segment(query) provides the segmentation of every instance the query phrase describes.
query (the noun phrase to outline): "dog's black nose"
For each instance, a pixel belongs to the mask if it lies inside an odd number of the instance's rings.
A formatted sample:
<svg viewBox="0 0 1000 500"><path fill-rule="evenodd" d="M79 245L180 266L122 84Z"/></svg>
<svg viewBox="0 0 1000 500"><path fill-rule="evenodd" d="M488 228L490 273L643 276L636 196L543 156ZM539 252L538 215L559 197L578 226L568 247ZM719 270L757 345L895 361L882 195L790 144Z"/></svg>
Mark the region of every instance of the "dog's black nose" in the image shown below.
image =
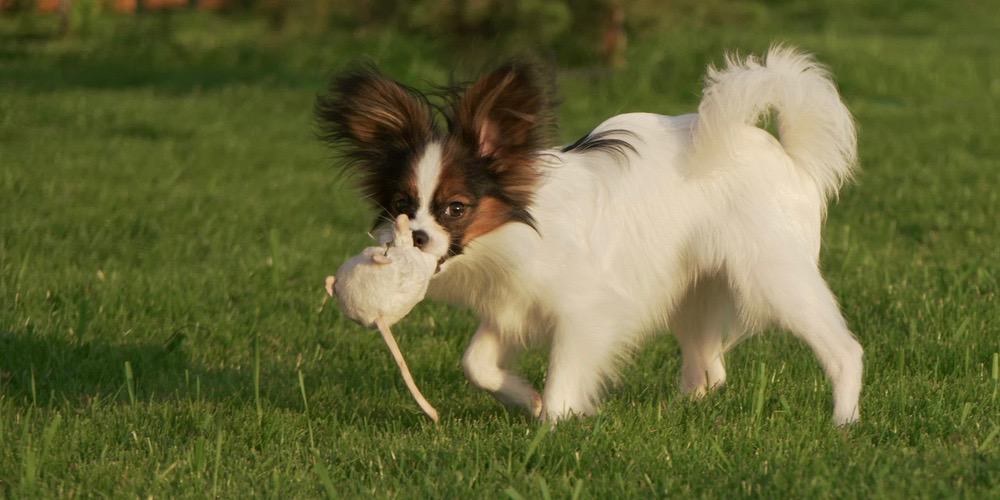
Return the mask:
<svg viewBox="0 0 1000 500"><path fill-rule="evenodd" d="M426 245L429 240L429 236L425 231L421 230L417 230L412 232L412 236L414 243L415 247L422 249Z"/></svg>

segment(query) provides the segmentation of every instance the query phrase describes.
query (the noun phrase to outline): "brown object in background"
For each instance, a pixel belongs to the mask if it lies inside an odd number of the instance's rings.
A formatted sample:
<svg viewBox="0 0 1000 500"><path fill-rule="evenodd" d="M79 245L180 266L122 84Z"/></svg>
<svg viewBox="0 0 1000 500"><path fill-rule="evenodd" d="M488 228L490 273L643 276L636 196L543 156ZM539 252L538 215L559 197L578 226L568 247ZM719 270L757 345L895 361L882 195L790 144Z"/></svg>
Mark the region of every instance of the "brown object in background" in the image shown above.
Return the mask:
<svg viewBox="0 0 1000 500"><path fill-rule="evenodd" d="M102 4L107 8L120 13L136 13L141 4L142 10L151 11L189 8L193 4L188 0L103 0ZM64 2L68 3L73 0L36 0L34 4L37 11L43 13L60 13L60 5ZM195 0L196 9L210 11L221 10L226 7L230 0ZM16 0L0 0L0 10L12 9L17 4Z"/></svg>
<svg viewBox="0 0 1000 500"><path fill-rule="evenodd" d="M125 13L133 13L136 11L138 4L137 0L113 0L113 3L112 7L114 11Z"/></svg>
<svg viewBox="0 0 1000 500"><path fill-rule="evenodd" d="M273 31L280 31L285 27L290 9L290 0L261 0L260 7L265 12L269 28Z"/></svg>
<svg viewBox="0 0 1000 500"><path fill-rule="evenodd" d="M160 10L184 8L188 7L188 0L142 0L142 4L145 10Z"/></svg>
<svg viewBox="0 0 1000 500"><path fill-rule="evenodd" d="M61 1L59 0L35 0L36 9L40 12L52 13L58 11Z"/></svg>
<svg viewBox="0 0 1000 500"><path fill-rule="evenodd" d="M625 22L626 14L624 8L618 1L609 6L609 14L607 20L604 25L601 53L605 60L606 65L613 68L623 68L626 64L626 59L625 54L627 46L627 35L625 31Z"/></svg>

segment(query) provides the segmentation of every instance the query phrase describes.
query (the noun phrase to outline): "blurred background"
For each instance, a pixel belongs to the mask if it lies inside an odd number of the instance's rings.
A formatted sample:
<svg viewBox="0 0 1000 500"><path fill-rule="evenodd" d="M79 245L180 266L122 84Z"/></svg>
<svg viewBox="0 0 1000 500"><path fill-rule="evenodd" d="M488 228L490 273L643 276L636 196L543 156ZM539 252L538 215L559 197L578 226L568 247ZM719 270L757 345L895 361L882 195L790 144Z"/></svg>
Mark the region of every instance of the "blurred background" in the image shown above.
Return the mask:
<svg viewBox="0 0 1000 500"><path fill-rule="evenodd" d="M340 56L385 56L387 51L399 52L399 44L413 45L421 60L434 61L459 56L479 60L513 52L529 52L556 60L561 66L618 68L650 62L649 48L643 48L679 32L696 37L700 30L728 29L734 33L764 31L767 37L792 37L806 33L818 35L846 32L858 34L939 35L992 26L988 19L998 14L995 1L890 0L875 2L860 0L768 0L757 2L726 0L233 0L0 0L0 11L6 19L1 38L9 51L18 43L43 40L66 40L104 42L109 50L140 51L148 45L167 44L178 59L206 49L228 49L245 54L253 47L273 50L292 40L327 41L326 50L355 49ZM285 66L315 62L299 48ZM682 52L690 47L675 47L669 52Z"/></svg>
<svg viewBox="0 0 1000 500"><path fill-rule="evenodd" d="M236 83L290 86L320 90L329 74L359 59L374 61L398 79L419 86L467 79L509 55L532 56L561 68L564 96L583 91L596 98L596 103L570 102L562 113L574 135L576 113L601 114L644 106L655 96L656 106L648 109L663 112L686 111L696 102L705 65L720 61L725 50L762 51L773 42L788 42L803 46L834 67L878 60L887 66L863 67L860 72L913 63L893 58L887 51L898 49L911 56L927 50L942 51L949 44L981 43L996 29L997 3L991 0L885 0L768 0L754 3L729 0L75 0L0 0L0 71L7 85L108 87L141 86L178 90L209 89ZM890 101L908 93L910 83L886 71L879 95ZM851 75L844 75L842 86L855 85Z"/></svg>
<svg viewBox="0 0 1000 500"><path fill-rule="evenodd" d="M970 497L997 497L1000 446L997 215L1000 211L1000 7L997 0L632 0L0 0L0 444L0 498L70 497L105 492L134 497L202 497L218 486L234 496L310 497L323 484L347 497L402 496L491 497L511 486L528 498L549 497L546 476L557 498L584 493L596 498L675 496L842 497L950 497L966 486ZM520 420L465 384L459 359L477 320L468 311L426 302L394 328L421 387L449 424L424 428L381 343L325 305L321 279L365 245L373 213L338 172L336 155L316 138L311 107L331 75L359 60L370 60L391 76L418 89L467 80L512 54L542 59L557 69L561 142L570 142L613 114L636 110L678 115L696 110L706 65L722 63L726 52L760 53L775 41L797 45L828 65L860 127L861 174L831 206L824 234L822 269L866 351L865 420L851 433L835 432L829 424L829 395L822 372L807 349L787 336L754 337L726 358L731 388L704 404L684 403L676 392L677 346L669 335L657 337L627 366L602 418L565 425L538 449ZM542 383L544 358L533 353L521 365L530 381Z"/></svg>

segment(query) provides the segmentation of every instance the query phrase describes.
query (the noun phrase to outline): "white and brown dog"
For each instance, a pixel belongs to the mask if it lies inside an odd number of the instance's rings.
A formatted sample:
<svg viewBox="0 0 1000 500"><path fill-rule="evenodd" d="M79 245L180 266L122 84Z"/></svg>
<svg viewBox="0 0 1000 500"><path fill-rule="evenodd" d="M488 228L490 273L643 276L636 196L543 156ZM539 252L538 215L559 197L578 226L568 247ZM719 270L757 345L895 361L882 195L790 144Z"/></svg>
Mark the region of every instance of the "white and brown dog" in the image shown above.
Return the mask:
<svg viewBox="0 0 1000 500"><path fill-rule="evenodd" d="M817 356L833 386L835 424L857 421L862 380L862 349L846 325L817 265L826 203L851 174L857 156L854 124L826 70L806 54L776 46L763 58L729 59L724 69L709 68L699 113L674 117L637 112L612 117L575 143L559 149L546 148L552 113L547 85L529 65L507 64L447 98L442 112L447 128L437 128L434 109L423 95L368 69L334 78L328 95L318 98L317 114L324 136L345 154L350 169L358 173L365 195L381 210L380 225L388 231L398 213L410 216L416 244L441 260L428 296L472 308L481 320L462 361L469 381L505 402L548 420L596 412L605 384L614 378L620 359L649 332L669 328L677 337L683 354L681 389L696 397L725 382L724 353L738 339L774 322L804 340ZM551 346L544 395L508 369L519 352L533 343ZM778 139L756 125L769 110L776 114Z"/></svg>

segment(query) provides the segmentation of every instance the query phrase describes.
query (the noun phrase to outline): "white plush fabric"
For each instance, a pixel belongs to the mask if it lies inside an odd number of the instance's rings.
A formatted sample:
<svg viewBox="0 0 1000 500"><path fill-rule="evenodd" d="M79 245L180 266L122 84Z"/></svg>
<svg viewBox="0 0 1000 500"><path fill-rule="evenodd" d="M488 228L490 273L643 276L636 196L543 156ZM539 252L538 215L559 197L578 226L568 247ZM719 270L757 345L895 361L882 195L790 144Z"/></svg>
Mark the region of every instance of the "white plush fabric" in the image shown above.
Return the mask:
<svg viewBox="0 0 1000 500"><path fill-rule="evenodd" d="M327 291L336 298L344 314L366 327L377 328L375 321L381 319L386 327L391 326L407 315L424 297L437 265L437 258L414 247L407 217L403 214L397 221L394 240L388 247L368 247L360 254L346 261L338 270L334 280L327 280Z"/></svg>

